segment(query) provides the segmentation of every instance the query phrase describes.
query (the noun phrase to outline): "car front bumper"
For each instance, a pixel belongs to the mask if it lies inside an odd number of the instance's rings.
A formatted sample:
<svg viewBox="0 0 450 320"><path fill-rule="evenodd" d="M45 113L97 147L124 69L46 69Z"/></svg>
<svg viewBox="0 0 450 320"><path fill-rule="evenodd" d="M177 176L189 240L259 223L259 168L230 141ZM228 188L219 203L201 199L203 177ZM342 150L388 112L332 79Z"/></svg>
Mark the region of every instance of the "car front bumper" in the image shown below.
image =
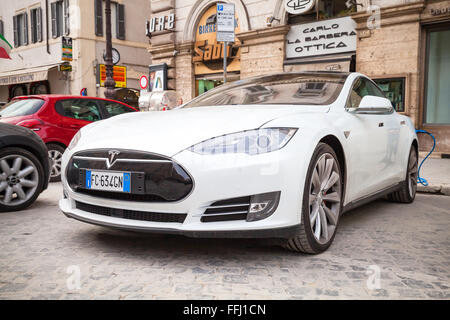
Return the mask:
<svg viewBox="0 0 450 320"><path fill-rule="evenodd" d="M75 192L70 188L64 175L62 176L65 197L59 201L60 208L66 216L85 222L97 225L121 229L159 233L179 234L194 237L283 238L292 238L297 232L301 217L301 207L306 165L301 164L301 159L309 159L301 155L295 160L287 150L283 149L279 151L255 156L243 154L205 156L195 154L189 151L184 151L171 158L182 166L193 177L194 183L193 189L187 197L179 201L173 202L146 202L126 201L102 198ZM265 193L280 192L280 200L274 213L262 220L249 222L245 220L202 222L201 218L208 206L217 201ZM84 211L77 208L77 202L101 207L128 210L171 214L175 213L186 214L185 222L158 222L126 219L119 217L107 216ZM63 166L68 163L69 154L65 153L63 161Z"/></svg>

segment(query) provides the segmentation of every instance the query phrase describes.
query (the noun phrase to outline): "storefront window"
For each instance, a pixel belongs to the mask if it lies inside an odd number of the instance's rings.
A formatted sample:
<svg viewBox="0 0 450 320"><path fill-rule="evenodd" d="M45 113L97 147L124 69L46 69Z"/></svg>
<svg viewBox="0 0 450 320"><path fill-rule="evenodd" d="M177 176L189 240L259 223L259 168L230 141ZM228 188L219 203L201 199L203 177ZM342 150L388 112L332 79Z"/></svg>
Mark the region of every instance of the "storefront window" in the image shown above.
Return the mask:
<svg viewBox="0 0 450 320"><path fill-rule="evenodd" d="M206 80L200 79L202 80L196 80L196 96L200 95L222 84L224 82L217 80Z"/></svg>
<svg viewBox="0 0 450 320"><path fill-rule="evenodd" d="M289 14L288 21L289 24L294 24L310 22L319 20L323 20L342 17L346 16L353 12L356 12L356 8L357 4L347 0L318 0L318 5L317 9L314 9L308 13L300 15L295 15ZM347 6L348 3L351 6Z"/></svg>
<svg viewBox="0 0 450 320"><path fill-rule="evenodd" d="M405 112L405 78L390 78L388 79L374 79L374 80L384 93L385 95L391 102L397 112Z"/></svg>
<svg viewBox="0 0 450 320"><path fill-rule="evenodd" d="M426 77L425 114L425 123L432 124L450 124L450 106L449 108L450 94L449 86L450 80L450 27L443 30L430 30L427 34L427 59L426 63L427 73Z"/></svg>

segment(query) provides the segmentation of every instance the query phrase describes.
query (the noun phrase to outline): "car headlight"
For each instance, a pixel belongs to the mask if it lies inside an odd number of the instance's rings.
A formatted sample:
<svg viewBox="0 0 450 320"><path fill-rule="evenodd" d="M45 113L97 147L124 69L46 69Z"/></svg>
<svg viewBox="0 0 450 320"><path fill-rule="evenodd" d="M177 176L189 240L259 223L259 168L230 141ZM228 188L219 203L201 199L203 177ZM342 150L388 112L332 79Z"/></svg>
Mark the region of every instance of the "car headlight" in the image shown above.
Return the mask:
<svg viewBox="0 0 450 320"><path fill-rule="evenodd" d="M296 128L263 128L239 132L217 137L204 141L189 148L189 150L198 154L207 155L234 153L245 153L251 155L261 154L278 150L284 147L292 138L298 129Z"/></svg>
<svg viewBox="0 0 450 320"><path fill-rule="evenodd" d="M75 148L81 138L81 130L79 130L75 135L71 141L68 147L69 150L71 150Z"/></svg>

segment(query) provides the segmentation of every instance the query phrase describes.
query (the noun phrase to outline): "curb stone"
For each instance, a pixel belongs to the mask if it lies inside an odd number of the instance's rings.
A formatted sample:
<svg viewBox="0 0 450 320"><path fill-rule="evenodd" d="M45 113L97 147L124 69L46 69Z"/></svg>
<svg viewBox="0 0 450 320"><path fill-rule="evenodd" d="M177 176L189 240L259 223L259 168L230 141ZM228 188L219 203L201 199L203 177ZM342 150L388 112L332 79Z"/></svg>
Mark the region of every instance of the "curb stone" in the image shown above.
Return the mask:
<svg viewBox="0 0 450 320"><path fill-rule="evenodd" d="M443 195L450 196L450 184L445 184L435 185L431 184L427 186L419 185L418 184L417 190L418 192L423 193L439 194Z"/></svg>

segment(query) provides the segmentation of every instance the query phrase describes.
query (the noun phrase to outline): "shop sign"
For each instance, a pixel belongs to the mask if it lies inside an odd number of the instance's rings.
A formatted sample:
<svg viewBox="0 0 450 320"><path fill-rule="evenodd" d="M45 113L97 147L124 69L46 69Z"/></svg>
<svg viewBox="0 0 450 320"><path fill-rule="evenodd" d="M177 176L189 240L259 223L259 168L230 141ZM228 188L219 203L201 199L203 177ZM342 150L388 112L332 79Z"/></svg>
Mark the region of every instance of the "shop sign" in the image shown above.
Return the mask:
<svg viewBox="0 0 450 320"><path fill-rule="evenodd" d="M287 36L286 58L297 58L321 55L342 53L356 51L357 35L355 28L357 26L350 16L336 19L316 22L307 24L293 25L290 30Z"/></svg>
<svg viewBox="0 0 450 320"><path fill-rule="evenodd" d="M59 66L59 71L72 72L72 65L68 63L64 63L60 65Z"/></svg>
<svg viewBox="0 0 450 320"><path fill-rule="evenodd" d="M0 76L0 86L32 82L47 80L48 76L48 70L43 71L31 72L26 73L13 75L5 76Z"/></svg>
<svg viewBox="0 0 450 320"><path fill-rule="evenodd" d="M297 14L301 14L306 13L312 10L316 3L316 0L284 0L284 2L285 10L289 13L296 15Z"/></svg>
<svg viewBox="0 0 450 320"><path fill-rule="evenodd" d="M430 13L432 16L436 16L446 14L450 14L450 7L445 8L445 7L443 8L432 8L430 9Z"/></svg>
<svg viewBox="0 0 450 320"><path fill-rule="evenodd" d="M173 13L169 13L171 14L159 16L155 16L150 19L150 21L147 21L147 35L150 35L155 32L169 30L173 30L175 25L175 14Z"/></svg>
<svg viewBox="0 0 450 320"><path fill-rule="evenodd" d="M224 44L217 41L217 16L216 14L217 6L215 5L209 8L200 19L197 26L196 37L196 41L194 47L194 55L193 60L195 72L196 75L218 73L223 71ZM227 71L240 71L240 50L239 45L240 43L237 39L234 44L227 46L227 62L228 64ZM234 17L234 32L237 33L240 31L239 22L238 18Z"/></svg>
<svg viewBox="0 0 450 320"><path fill-rule="evenodd" d="M113 66L113 78L115 82L115 87L122 88L126 88L127 86L127 71L125 66ZM100 64L97 68L98 83L99 83L101 87L104 87L104 83L106 80L106 67L104 64Z"/></svg>
<svg viewBox="0 0 450 320"><path fill-rule="evenodd" d="M72 38L68 37L62 37L62 61L72 61L73 59L73 55L72 50L73 52L72 43Z"/></svg>

